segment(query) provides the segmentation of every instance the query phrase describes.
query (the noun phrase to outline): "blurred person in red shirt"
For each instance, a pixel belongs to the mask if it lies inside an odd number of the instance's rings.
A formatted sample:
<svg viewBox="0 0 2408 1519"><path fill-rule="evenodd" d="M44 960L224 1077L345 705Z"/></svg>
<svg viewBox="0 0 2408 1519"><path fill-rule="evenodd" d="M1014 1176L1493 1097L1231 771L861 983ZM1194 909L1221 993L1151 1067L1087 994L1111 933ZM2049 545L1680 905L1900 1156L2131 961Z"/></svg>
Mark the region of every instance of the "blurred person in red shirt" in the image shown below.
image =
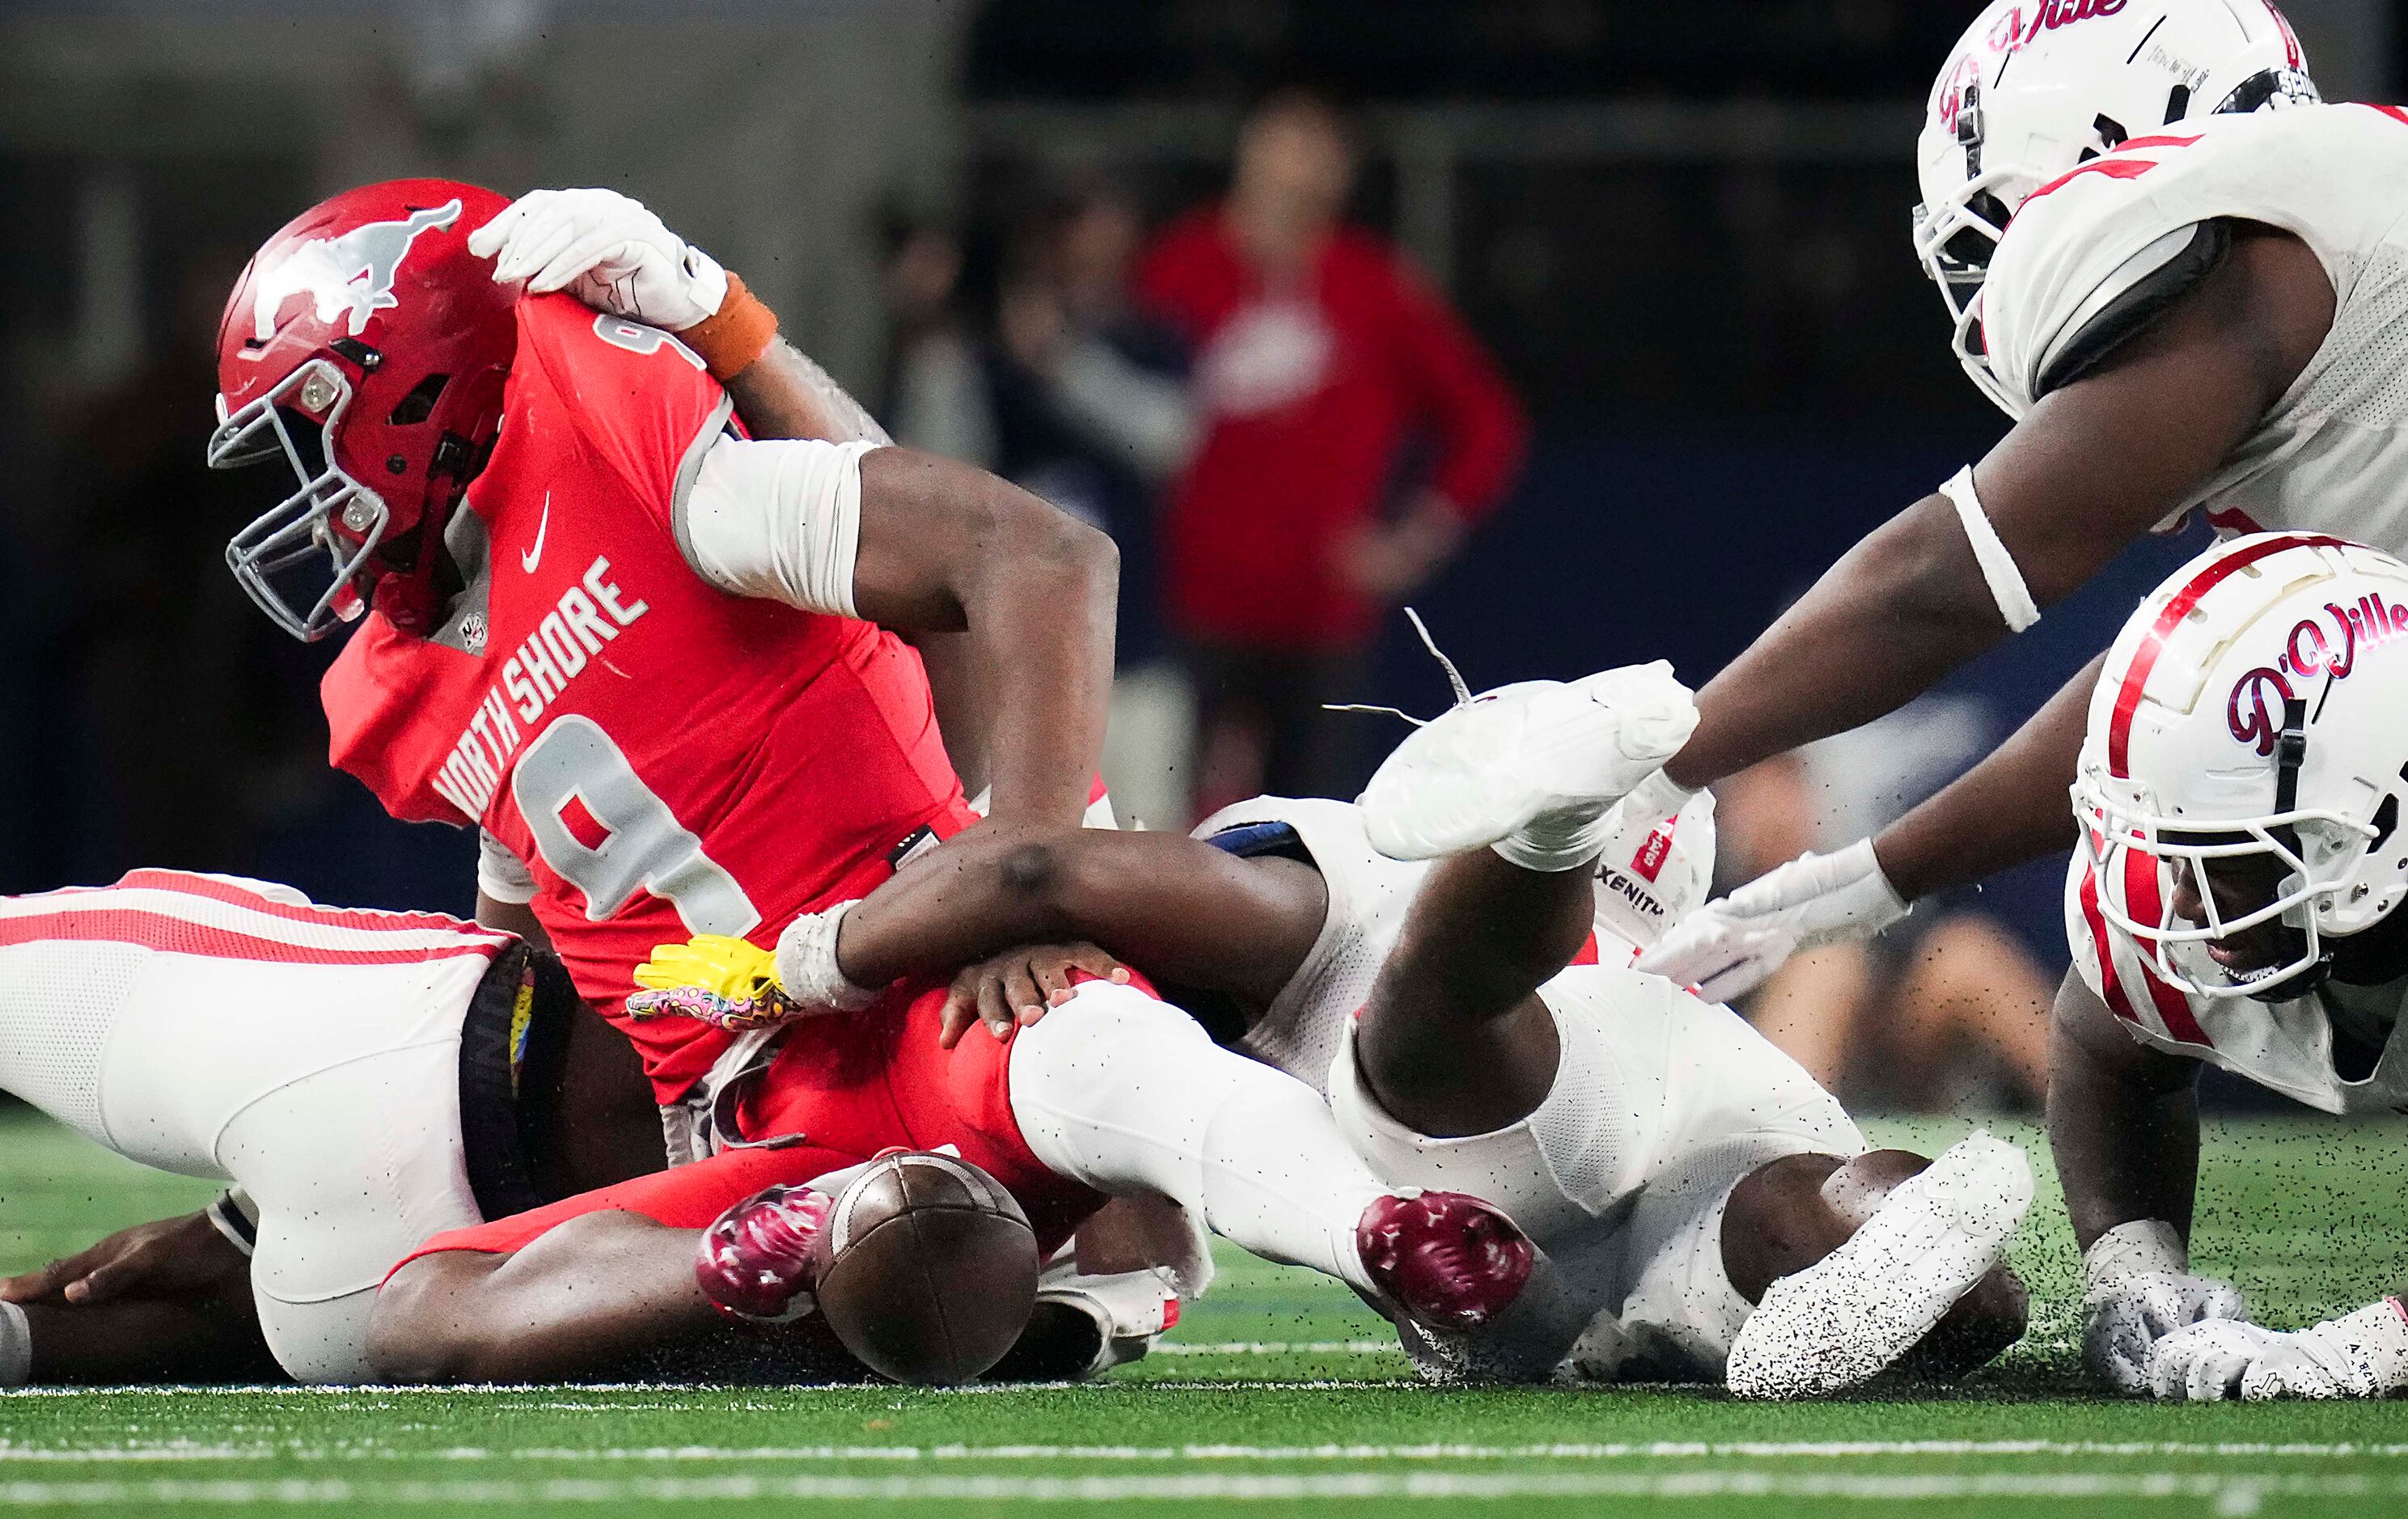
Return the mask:
<svg viewBox="0 0 2408 1519"><path fill-rule="evenodd" d="M1199 813L1245 794L1332 795L1352 786L1347 729L1320 707L1349 697L1383 612L1429 580L1511 486L1526 444L1527 422L1491 359L1436 292L1381 238L1340 221L1353 180L1355 151L1334 107L1310 93L1272 95L1243 125L1228 198L1188 214L1164 230L1138 266L1139 298L1190 343L1201 440L1168 502L1162 563L1170 619L1186 642L1198 697L1197 767ZM1426 481L1391 512L1407 444L1424 435L1435 444Z"/></svg>

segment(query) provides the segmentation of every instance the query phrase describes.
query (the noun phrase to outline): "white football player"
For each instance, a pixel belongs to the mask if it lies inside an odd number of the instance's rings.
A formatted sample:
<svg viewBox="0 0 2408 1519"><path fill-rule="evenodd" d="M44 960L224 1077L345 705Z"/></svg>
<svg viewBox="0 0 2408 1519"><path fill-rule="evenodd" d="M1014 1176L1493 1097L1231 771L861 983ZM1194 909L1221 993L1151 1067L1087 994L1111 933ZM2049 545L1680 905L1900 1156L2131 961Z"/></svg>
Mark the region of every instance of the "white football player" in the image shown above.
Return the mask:
<svg viewBox="0 0 2408 1519"><path fill-rule="evenodd" d="M2226 533L2305 526L2408 550L2408 121L2388 107L2318 104L2295 36L2266 0L1996 0L1968 29L1935 82L1918 148L1917 252L1946 299L1962 365L2016 424L1984 459L1870 536L1700 694L1698 730L1667 770L1696 786L1899 706L2083 585L2137 537L2200 512ZM2064 808L2095 665L1979 767L1868 841L1783 866L1679 928L1642 965L1727 998L1749 990L1798 948L1878 932L1921 896L2071 844Z"/></svg>
<svg viewBox="0 0 2408 1519"><path fill-rule="evenodd" d="M1086 939L1142 967L1228 1039L1326 1090L1343 1133L1388 1185L1462 1189L1504 1208L1548 1257L1512 1312L1473 1335L1398 1329L1424 1373L1439 1378L1718 1381L1766 1397L1835 1391L1901 1361L1941 1376L1984 1362L2022 1332L2023 1291L1997 1262L2030 1193L2021 1154L1984 1138L1931 1165L1903 1152L1873 1152L1834 1098L1736 1016L1626 965L1654 927L1624 880L1646 880L1656 913L1694 903L1704 888L1701 805L1670 821L1652 795L1622 797L1687 731L1689 697L1659 666L1571 683L1529 682L1464 704L1406 741L1361 804L1261 797L1218 813L1194 838L980 829L846 909L826 973L870 984L1033 939ZM1068 988L1067 964L1108 969L1093 953L1016 949L956 983L958 1024L980 1016L1005 1037Z"/></svg>
<svg viewBox="0 0 2408 1519"><path fill-rule="evenodd" d="M2193 560L2149 597L2122 630L2092 694L2072 809L2083 837L2068 877L2065 917L2076 968L2057 1002L2047 1117L2071 1217L2088 1266L2085 1348L2089 1366L2114 1387L2169 1397L2373 1397L2408 1386L2408 1312L2398 1297L2292 1334L2252 1326L2235 1287L2192 1274L2186 1255L2198 1168L2197 1075L2211 1064L2332 1114L2393 1112L2408 1104L2408 1057L2400 1036L2408 989L2408 563L2320 534L2244 536Z"/></svg>

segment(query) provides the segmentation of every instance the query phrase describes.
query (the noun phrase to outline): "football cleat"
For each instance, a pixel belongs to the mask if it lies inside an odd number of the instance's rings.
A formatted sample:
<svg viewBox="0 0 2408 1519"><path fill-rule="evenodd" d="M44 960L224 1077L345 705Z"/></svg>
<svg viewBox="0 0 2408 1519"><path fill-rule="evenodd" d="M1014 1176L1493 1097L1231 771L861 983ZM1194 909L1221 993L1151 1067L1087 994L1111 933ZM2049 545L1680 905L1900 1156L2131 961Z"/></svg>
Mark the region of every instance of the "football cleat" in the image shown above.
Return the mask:
<svg viewBox="0 0 2408 1519"><path fill-rule="evenodd" d="M1726 1369L1728 1388L1742 1397L1779 1399L1828 1395L1863 1383L1896 1362L1998 1263L2035 1195L2029 1163L2017 1147L1979 1130L1895 1188L1870 1219L1841 1247L1817 1264L1774 1282L1734 1340Z"/></svg>
<svg viewBox="0 0 2408 1519"><path fill-rule="evenodd" d="M1535 1249L1520 1228L1498 1209L1469 1195L1439 1191L1384 1195L1367 1207L1356 1226L1356 1250L1368 1275L1391 1308L1435 1329L1469 1332L1491 1322L1515 1300L1529 1278Z"/></svg>
<svg viewBox="0 0 2408 1519"><path fill-rule="evenodd" d="M1150 1268L1102 1276L1079 1273L1074 1263L1066 1261L1048 1270L1040 1280L1033 1316L1019 1342L986 1376L993 1381L1088 1381L1117 1367L1144 1358L1157 1340L1179 1322L1182 1301L1165 1273Z"/></svg>
<svg viewBox="0 0 2408 1519"><path fill-rule="evenodd" d="M726 1316L759 1323L785 1323L803 1317L816 1307L813 1292L824 1259L822 1246L834 1203L828 1195L804 1186L772 1186L730 1207L704 1231L698 1241L695 1268L697 1283L714 1307Z"/></svg>
<svg viewBox="0 0 2408 1519"><path fill-rule="evenodd" d="M1430 859L1498 844L1507 857L1534 869L1572 869L1594 860L1605 842L1604 817L1616 802L1663 765L1686 740L1697 721L1693 698L1664 662L1612 669L1571 682L1528 681L1498 688L1452 709L1412 734L1383 764L1359 800L1373 848L1393 860Z"/></svg>

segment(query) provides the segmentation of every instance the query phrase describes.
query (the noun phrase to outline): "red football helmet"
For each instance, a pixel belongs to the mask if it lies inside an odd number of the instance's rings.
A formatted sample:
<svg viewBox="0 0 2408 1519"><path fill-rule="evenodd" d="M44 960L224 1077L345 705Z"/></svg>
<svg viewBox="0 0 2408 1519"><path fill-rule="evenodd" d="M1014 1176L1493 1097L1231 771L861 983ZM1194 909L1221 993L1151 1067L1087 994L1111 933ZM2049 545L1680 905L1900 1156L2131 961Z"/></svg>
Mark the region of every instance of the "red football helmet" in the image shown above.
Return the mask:
<svg viewBox="0 0 2408 1519"><path fill-rule="evenodd" d="M516 288L494 282L491 263L466 252L466 235L507 207L507 198L479 187L437 179L372 183L337 195L305 212L266 241L236 282L219 332L219 424L207 451L210 467L238 467L280 454L295 473L299 487L234 537L227 562L247 593L281 628L314 641L372 602L403 628L422 632L435 622L440 601L433 581L445 525L494 443L516 339ZM321 589L313 566L320 549L332 560L333 583Z"/></svg>

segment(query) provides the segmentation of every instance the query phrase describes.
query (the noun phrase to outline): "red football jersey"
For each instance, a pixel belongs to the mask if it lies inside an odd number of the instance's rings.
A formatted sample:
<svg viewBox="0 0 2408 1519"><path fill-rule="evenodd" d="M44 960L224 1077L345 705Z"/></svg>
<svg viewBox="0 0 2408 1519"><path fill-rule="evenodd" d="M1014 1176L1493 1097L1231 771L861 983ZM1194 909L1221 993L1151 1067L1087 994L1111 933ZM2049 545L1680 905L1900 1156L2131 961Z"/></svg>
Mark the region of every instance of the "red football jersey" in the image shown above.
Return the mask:
<svg viewBox="0 0 2408 1519"><path fill-rule="evenodd" d="M371 613L327 672L322 687L336 765L362 780L395 818L483 825L531 867L538 888L532 906L584 996L632 1038L663 1100L674 1100L709 1068L730 1037L693 1019L632 1023L622 1012L634 968L656 946L707 932L745 936L766 948L796 915L867 893L892 873L894 855L925 829L946 837L973 821L939 739L924 668L911 648L870 623L724 593L692 571L672 536L672 502L709 445L732 425L732 405L698 358L670 336L553 295L525 300L499 440L466 499L491 538L481 620L457 618L443 639L412 638Z"/></svg>
<svg viewBox="0 0 2408 1519"><path fill-rule="evenodd" d="M672 1227L701 1228L733 1204L770 1185L798 1185L872 1158L888 1148L943 1149L987 1171L1020 1202L1048 1256L1105 1200L1103 1195L1053 1171L1028 1149L1010 1101L1010 1048L980 1025L949 1052L937 1039L949 987L940 982L901 984L862 1012L804 1021L791 1026L774 1061L738 1105L738 1127L751 1144L506 1218L434 1236L408 1257L446 1251L514 1252L567 1219L600 1211L633 1211Z"/></svg>

